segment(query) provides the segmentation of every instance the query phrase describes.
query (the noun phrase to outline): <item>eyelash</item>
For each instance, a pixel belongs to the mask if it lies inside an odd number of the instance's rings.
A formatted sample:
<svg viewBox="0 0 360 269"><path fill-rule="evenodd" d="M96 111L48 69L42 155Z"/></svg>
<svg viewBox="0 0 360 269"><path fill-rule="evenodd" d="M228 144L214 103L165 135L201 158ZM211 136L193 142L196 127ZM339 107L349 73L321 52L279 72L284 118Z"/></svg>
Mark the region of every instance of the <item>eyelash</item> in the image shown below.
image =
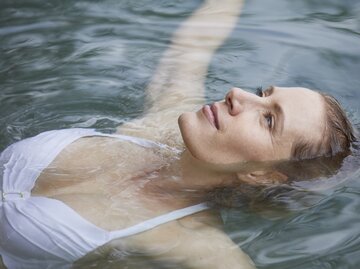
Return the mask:
<svg viewBox="0 0 360 269"><path fill-rule="evenodd" d="M269 129L272 129L273 125L273 117L271 112L270 111L266 111L264 114L264 117L266 121L266 123Z"/></svg>
<svg viewBox="0 0 360 269"><path fill-rule="evenodd" d="M267 111L264 113L264 117L266 121L266 123L269 129L272 129L273 121L273 117L271 112L269 111ZM260 97L264 97L264 93L262 87L260 86L261 87L257 87L256 90L255 94Z"/></svg>
<svg viewBox="0 0 360 269"><path fill-rule="evenodd" d="M263 97L263 91L262 86L258 87L257 86L255 93L257 96L262 97Z"/></svg>

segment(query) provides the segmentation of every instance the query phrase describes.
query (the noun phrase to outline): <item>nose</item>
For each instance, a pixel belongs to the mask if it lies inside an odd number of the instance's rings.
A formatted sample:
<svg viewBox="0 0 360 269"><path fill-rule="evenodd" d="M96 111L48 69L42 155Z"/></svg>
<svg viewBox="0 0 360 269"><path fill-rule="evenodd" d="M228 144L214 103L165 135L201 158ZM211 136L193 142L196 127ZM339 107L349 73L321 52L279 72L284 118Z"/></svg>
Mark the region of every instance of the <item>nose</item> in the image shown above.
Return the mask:
<svg viewBox="0 0 360 269"><path fill-rule="evenodd" d="M260 105L261 105L262 99L262 98L252 93L246 91L239 88L234 87L226 94L225 101L228 107L229 113L230 115L235 116L243 111L247 108L252 107L256 107Z"/></svg>

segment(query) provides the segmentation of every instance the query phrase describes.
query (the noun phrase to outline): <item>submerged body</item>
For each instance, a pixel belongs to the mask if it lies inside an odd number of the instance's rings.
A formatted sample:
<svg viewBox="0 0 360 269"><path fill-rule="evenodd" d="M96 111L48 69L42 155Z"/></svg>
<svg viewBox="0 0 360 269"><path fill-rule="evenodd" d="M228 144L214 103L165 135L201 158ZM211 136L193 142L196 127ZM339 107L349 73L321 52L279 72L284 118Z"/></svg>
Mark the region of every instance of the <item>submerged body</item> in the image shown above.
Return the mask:
<svg viewBox="0 0 360 269"><path fill-rule="evenodd" d="M130 255L146 257L188 268L255 268L246 254L218 227L218 216L209 210L163 224L152 229L126 237L113 236L109 234L176 210L204 202L207 191L219 187L227 186L240 181L256 183L282 182L286 180L286 176L269 171L230 170L228 164L252 161L291 159L296 143L300 140L305 140L312 146L318 146L326 128L324 102L318 93L302 88L292 88L286 89L273 87L257 96L237 88L230 90L225 101L216 103L211 106L204 106L204 79L212 56L234 27L242 6L242 0L206 0L181 26L175 33L170 47L165 53L147 90L149 101L153 105L142 118L124 124L118 128L118 133L150 139L153 146L160 142L168 146L143 147L128 141L98 134L80 136L60 150L49 164L34 168L40 173L31 192L31 199L39 201L43 197L60 203L62 208L68 208L71 216L76 215L104 236L95 243L75 254L68 261L75 266L95 266L101 268L124 261ZM21 241L5 254L14 256L21 255ZM47 246L56 245L51 234Z"/></svg>
<svg viewBox="0 0 360 269"><path fill-rule="evenodd" d="M137 138L115 135L105 135L84 129L70 129L45 133L13 145L3 152L2 161L5 165L3 192L6 198L2 204L2 216L9 221L2 223L1 233L10 235L3 238L1 252L5 265L9 268L36 268L43 265L49 268L68 268L72 266L93 266L94 262L100 268L106 264L124 261L113 253L121 252L142 254L146 257L165 257L191 267L207 267L209 261L202 259L215 251L218 255L215 269L228 264L230 269L235 263L243 268L253 268L251 261L222 231L216 228L216 218L208 212L193 214L208 208L204 203L190 207L201 200L201 196L191 195L185 192L198 184L188 183L185 189L178 188L185 182L167 177L180 167L170 165L178 161L179 151L161 144ZM209 240L216 244L216 248L204 245ZM133 230L133 225L148 226ZM222 257L230 255L226 262L222 261ZM137 156L138 161L132 160Z"/></svg>
<svg viewBox="0 0 360 269"><path fill-rule="evenodd" d="M76 155L77 141L85 137L90 138L107 138L111 140L125 141L150 150L165 150L166 146L146 140L127 136L103 134L89 129L69 129L46 132L12 145L1 154L0 162L4 169L2 175L2 189L1 214L2 224L0 228L1 236L0 252L6 265L10 268L68 268L74 262L97 248L106 244L112 240L125 238L151 229L160 225L209 208L204 203L165 214L129 227L124 218L128 215L128 222L139 217L131 218L131 214L126 214L125 210L136 211L125 200L112 195L121 195L121 191L126 191L130 196L144 198L141 193L127 190L132 184L126 180L117 180L121 187L114 189L114 182L106 181L106 176L112 173L117 169L110 169L99 164L94 166L89 159L81 158L83 171L81 179L74 177L76 173L80 173L78 163L74 162L70 165L61 163L62 151L69 151ZM82 201L90 197L92 203L99 204L97 208L91 207L92 214L78 207L79 202L75 203L70 201ZM128 207L112 209L110 214L104 214L106 208L99 205L115 205L109 200L103 201L107 199L123 200L122 206ZM138 212L149 210L148 205L133 198L131 202L139 205ZM85 193L74 192L74 185L78 187L78 183L84 185ZM101 179L93 172L85 172L106 169L108 173L101 172ZM119 230L119 224L118 218L122 219L126 228ZM78 209L82 216L77 213L72 208ZM112 185L112 191L105 187ZM140 218L147 215L144 211ZM61 180L55 179L57 174ZM73 177L66 178L66 174ZM108 153L106 157L112 156Z"/></svg>

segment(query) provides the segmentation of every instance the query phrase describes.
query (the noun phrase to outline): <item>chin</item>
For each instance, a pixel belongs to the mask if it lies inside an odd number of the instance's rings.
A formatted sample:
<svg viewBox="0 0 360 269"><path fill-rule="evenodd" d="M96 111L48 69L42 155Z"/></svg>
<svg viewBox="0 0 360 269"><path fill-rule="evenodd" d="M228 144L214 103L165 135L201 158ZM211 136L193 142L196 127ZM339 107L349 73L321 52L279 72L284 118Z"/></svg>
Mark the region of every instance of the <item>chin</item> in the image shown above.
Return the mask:
<svg viewBox="0 0 360 269"><path fill-rule="evenodd" d="M188 143L191 137L191 131L190 133L191 127L191 117L190 112L186 112L181 114L178 119L178 123L182 138L185 144L185 146L188 146Z"/></svg>
<svg viewBox="0 0 360 269"><path fill-rule="evenodd" d="M192 112L188 112L181 114L178 119L178 123L182 138L186 147L193 157L200 159L199 157L198 150L197 151L199 141L197 141L196 129L196 113Z"/></svg>

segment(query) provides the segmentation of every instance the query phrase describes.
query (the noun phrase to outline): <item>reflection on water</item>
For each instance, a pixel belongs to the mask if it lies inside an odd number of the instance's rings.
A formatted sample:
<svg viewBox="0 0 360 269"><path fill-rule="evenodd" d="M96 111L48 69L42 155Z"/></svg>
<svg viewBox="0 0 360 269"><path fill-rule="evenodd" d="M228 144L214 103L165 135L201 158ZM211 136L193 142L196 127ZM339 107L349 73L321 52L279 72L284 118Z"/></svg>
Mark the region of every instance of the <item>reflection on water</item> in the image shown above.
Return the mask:
<svg viewBox="0 0 360 269"><path fill-rule="evenodd" d="M72 127L95 127L103 130L112 129L116 126L143 113L144 90L162 53L168 44L174 30L202 1L116 1L108 0L103 2L83 1L1 1L0 6L0 114L0 149L15 141L38 133L45 130ZM337 97L345 106L355 124L359 128L360 72L360 3L356 1L277 0L246 2L243 15L232 35L214 57L207 78L207 99L219 100L232 85L253 89L260 85L303 86L325 91ZM340 174L330 179L321 179L311 183L297 183L300 190L287 194L288 208L283 210L254 210L243 208L223 212L227 231L232 237L253 259L259 268L333 268L357 268L360 263L360 180L359 165L347 158Z"/></svg>

